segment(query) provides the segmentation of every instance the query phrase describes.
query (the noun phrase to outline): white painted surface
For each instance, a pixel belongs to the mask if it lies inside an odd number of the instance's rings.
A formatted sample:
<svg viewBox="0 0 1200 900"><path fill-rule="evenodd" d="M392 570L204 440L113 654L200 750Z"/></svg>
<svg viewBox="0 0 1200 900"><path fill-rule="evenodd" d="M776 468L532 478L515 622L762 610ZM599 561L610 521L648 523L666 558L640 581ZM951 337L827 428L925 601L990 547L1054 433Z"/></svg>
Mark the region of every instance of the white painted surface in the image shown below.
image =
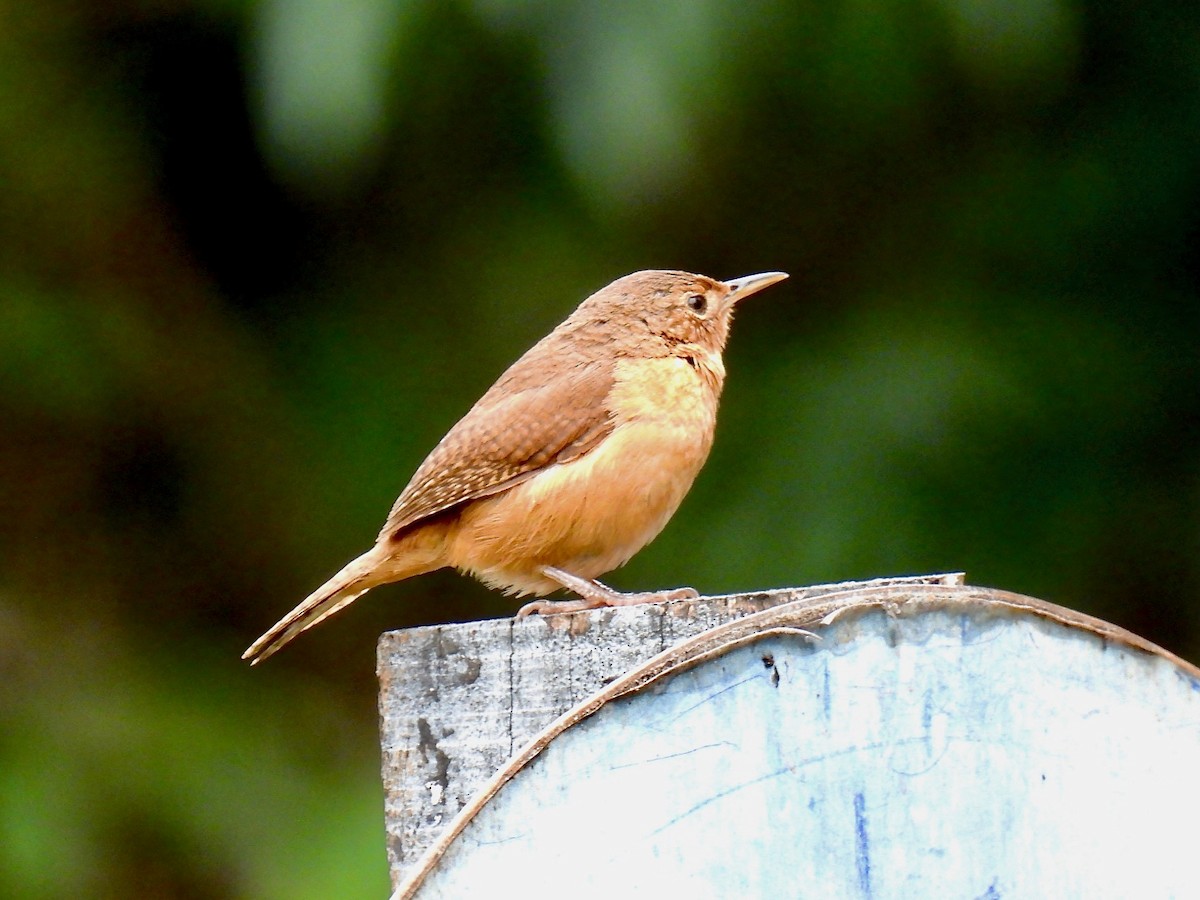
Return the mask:
<svg viewBox="0 0 1200 900"><path fill-rule="evenodd" d="M742 647L610 703L557 738L473 818L417 892L416 897L627 898L1100 897L1200 897L1200 681L1167 659L1028 614L993 615L977 609L960 613L932 610L893 619L879 609L834 621L815 645L800 637L776 636Z"/></svg>

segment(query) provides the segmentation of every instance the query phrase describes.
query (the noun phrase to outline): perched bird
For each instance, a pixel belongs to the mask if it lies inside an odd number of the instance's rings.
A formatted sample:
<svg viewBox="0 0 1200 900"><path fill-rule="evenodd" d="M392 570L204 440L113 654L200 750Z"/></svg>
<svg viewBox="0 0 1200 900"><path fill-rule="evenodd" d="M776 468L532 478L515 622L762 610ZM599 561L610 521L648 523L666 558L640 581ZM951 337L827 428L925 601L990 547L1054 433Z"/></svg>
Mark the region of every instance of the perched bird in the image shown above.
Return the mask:
<svg viewBox="0 0 1200 900"><path fill-rule="evenodd" d="M722 358L734 309L740 300L788 277L776 271L724 281L684 272L650 270L626 275L586 299L568 318L512 365L428 455L399 497L372 548L348 564L251 645L242 656L256 664L372 588L450 566L511 594L544 596L564 587L579 595L579 600L536 601L521 608L519 616L696 596L692 590L620 594L595 579L625 563L661 531L688 491L709 453L725 371Z"/></svg>

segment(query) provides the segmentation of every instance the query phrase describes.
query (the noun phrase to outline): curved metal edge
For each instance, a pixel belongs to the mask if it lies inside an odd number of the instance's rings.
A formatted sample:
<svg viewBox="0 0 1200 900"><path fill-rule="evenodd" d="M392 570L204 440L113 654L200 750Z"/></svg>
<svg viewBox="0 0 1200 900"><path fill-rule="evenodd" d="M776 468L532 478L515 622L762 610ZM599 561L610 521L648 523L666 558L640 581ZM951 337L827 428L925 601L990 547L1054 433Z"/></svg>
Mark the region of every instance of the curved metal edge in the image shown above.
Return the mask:
<svg viewBox="0 0 1200 900"><path fill-rule="evenodd" d="M560 734L597 712L605 704L643 689L662 678L679 673L746 644L783 633L819 639L819 630L848 615L860 616L880 608L896 618L908 617L931 611L976 611L997 617L1006 611L1025 613L1093 634L1104 640L1163 658L1200 684L1200 667L1119 626L1074 610L1031 597L997 589L953 583L954 576L938 576L944 579L939 583L863 583L854 588L804 597L725 623L672 646L623 675L558 717L516 753L451 821L444 832L411 869L389 900L410 900L456 838L491 799ZM746 595L730 595L730 600Z"/></svg>

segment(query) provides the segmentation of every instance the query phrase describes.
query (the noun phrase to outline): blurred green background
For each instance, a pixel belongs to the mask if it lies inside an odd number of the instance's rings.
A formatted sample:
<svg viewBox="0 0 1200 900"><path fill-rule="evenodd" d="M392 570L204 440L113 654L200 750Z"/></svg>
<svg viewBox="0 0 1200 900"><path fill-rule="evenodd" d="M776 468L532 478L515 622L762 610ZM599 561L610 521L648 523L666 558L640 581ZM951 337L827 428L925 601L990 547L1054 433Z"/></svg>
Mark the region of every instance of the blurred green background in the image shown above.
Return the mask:
<svg viewBox="0 0 1200 900"><path fill-rule="evenodd" d="M368 898L387 892L375 714L374 641L385 628L511 614L516 604L450 572L383 589L254 671L237 659L251 639L372 540L391 503L425 453L504 368L592 291L635 268L678 267L722 277L783 268L793 277L742 309L726 358L729 376L713 458L667 532L610 581L626 590L686 584L722 592L912 572L966 569L971 579L1091 611L1200 661L1200 5L1169 0L844 0L802 3L317 0L0 1L0 893L7 897Z"/></svg>

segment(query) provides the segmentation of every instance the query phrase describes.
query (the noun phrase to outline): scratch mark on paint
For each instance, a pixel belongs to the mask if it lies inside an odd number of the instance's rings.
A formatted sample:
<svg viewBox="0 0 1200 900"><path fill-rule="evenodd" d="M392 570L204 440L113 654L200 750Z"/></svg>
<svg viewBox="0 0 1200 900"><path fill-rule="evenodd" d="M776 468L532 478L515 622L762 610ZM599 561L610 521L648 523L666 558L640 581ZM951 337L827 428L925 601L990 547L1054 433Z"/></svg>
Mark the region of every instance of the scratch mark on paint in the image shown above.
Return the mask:
<svg viewBox="0 0 1200 900"><path fill-rule="evenodd" d="M608 771L615 771L628 768L685 757L698 752L720 748L727 748L735 751L739 749L736 744L726 741L721 741L693 747L683 751L650 757L616 765L610 766Z"/></svg>
<svg viewBox="0 0 1200 900"><path fill-rule="evenodd" d="M856 864L860 888L865 896L871 897L869 841L865 808L865 798L863 792L856 792L854 798L855 829L856 851Z"/></svg>
<svg viewBox="0 0 1200 900"><path fill-rule="evenodd" d="M800 775L807 767L821 764L840 757L889 751L899 744L919 744L923 738L907 738L898 742L883 741L849 747L834 752L820 754L800 760L716 791L685 810L673 815L650 832L650 836L656 836L690 816L697 813L718 802L741 791L778 777Z"/></svg>
<svg viewBox="0 0 1200 900"><path fill-rule="evenodd" d="M823 706L823 713L827 721L831 716L831 681L828 661L826 661L824 666L823 677L822 702Z"/></svg>
<svg viewBox="0 0 1200 900"><path fill-rule="evenodd" d="M933 716L933 696L931 690L926 690L923 701L921 720L922 730L925 739L926 753L932 755L933 751L933 734L932 730Z"/></svg>
<svg viewBox="0 0 1200 900"><path fill-rule="evenodd" d="M724 686L720 689L702 698L694 704L680 710L674 715L670 721L673 721L702 706L712 701L727 692L735 689L743 685L756 680L759 676L755 674Z"/></svg>

